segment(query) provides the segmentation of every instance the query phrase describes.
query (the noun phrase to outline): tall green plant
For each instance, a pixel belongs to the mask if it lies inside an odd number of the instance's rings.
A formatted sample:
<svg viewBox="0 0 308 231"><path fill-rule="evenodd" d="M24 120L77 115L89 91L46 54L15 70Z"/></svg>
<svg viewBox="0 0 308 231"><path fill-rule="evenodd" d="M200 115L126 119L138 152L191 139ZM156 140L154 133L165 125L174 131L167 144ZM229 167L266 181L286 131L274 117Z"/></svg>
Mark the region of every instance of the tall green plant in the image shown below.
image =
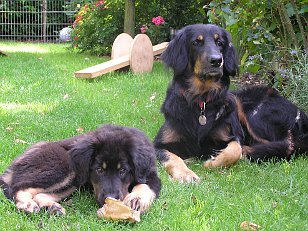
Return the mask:
<svg viewBox="0 0 308 231"><path fill-rule="evenodd" d="M284 70L284 72L279 73L279 79L287 79L287 85L282 86L281 90L282 94L289 98L293 102L307 112L308 112L308 93L307 95L308 89L308 54L305 52L293 50L291 53L291 57L290 61L291 65Z"/></svg>

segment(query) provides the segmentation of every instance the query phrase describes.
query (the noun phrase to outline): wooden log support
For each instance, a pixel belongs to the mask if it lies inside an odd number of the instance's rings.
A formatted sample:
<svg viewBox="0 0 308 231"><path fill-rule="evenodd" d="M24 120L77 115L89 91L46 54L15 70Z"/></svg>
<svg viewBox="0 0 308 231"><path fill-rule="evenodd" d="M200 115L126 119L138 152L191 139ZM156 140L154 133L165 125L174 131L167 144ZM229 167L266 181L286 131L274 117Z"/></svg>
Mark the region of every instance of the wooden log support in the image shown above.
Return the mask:
<svg viewBox="0 0 308 231"><path fill-rule="evenodd" d="M148 36L144 34L138 34L134 39L130 52L130 67L133 73L135 74L151 72L152 70L154 57L153 56L153 47L151 42Z"/></svg>

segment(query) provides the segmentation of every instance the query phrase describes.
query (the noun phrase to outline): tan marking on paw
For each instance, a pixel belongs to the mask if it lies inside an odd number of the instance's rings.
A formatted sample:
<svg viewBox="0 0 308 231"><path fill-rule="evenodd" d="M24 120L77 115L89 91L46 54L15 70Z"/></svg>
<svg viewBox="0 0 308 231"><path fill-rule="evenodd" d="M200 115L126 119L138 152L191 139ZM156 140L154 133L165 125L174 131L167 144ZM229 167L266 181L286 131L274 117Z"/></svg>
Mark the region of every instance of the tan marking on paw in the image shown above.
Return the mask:
<svg viewBox="0 0 308 231"><path fill-rule="evenodd" d="M238 142L234 141L233 141L229 143L225 149L221 150L219 154L211 159L207 160L204 164L204 167L208 168L215 167L228 167L236 163L242 156L242 148Z"/></svg>
<svg viewBox="0 0 308 231"><path fill-rule="evenodd" d="M171 177L176 180L182 183L199 182L200 182L200 178L191 170L189 169L181 158L174 154L170 152L166 151L166 155L168 156L168 161L164 162L163 164L166 170Z"/></svg>

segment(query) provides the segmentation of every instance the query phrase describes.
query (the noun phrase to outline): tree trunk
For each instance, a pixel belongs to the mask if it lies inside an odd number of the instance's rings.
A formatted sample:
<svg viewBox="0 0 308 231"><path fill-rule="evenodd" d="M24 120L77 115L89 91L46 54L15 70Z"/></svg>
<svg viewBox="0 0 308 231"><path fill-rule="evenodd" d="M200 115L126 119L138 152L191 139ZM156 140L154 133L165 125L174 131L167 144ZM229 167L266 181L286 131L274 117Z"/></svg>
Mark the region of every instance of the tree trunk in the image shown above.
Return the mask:
<svg viewBox="0 0 308 231"><path fill-rule="evenodd" d="M283 3L279 3L278 5L278 9L281 19L282 24L285 25L287 31L289 35L293 45L297 48L299 47L298 41L295 34L292 24L287 12Z"/></svg>
<svg viewBox="0 0 308 231"><path fill-rule="evenodd" d="M135 33L135 0L125 0L125 10L124 27L124 32L134 37Z"/></svg>
<svg viewBox="0 0 308 231"><path fill-rule="evenodd" d="M305 50L308 51L308 42L306 38L305 32L302 24L301 21L298 10L296 5L295 0L291 0L291 3L293 7L295 13L296 19L300 29L301 35L302 37Z"/></svg>

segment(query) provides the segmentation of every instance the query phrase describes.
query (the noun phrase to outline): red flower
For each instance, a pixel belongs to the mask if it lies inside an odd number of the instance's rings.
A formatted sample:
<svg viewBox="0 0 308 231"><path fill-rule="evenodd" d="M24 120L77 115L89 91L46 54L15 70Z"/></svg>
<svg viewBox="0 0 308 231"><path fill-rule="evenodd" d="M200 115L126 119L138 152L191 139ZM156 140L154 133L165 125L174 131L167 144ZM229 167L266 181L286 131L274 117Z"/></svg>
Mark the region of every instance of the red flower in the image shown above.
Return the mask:
<svg viewBox="0 0 308 231"><path fill-rule="evenodd" d="M160 25L165 23L165 21L163 17L162 16L158 16L153 18L152 17L152 22L156 25Z"/></svg>
<svg viewBox="0 0 308 231"><path fill-rule="evenodd" d="M140 28L140 32L144 34L145 33L147 33L145 32L149 29L148 28L146 25L142 25Z"/></svg>

